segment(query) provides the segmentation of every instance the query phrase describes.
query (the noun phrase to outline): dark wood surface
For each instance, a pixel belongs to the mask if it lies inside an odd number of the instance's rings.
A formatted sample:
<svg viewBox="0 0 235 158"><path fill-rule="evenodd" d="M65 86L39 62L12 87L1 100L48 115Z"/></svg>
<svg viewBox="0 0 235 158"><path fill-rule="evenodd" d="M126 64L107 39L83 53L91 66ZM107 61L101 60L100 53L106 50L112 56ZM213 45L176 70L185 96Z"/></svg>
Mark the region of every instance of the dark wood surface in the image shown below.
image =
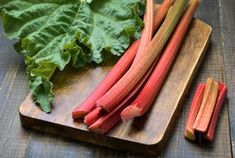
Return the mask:
<svg viewBox="0 0 235 158"><path fill-rule="evenodd" d="M235 0L203 0L196 16L211 25L213 29L212 37L212 41L204 61L197 75L189 94L185 100L181 114L175 125L174 129L165 150L159 157L197 157L197 155L192 155L191 148L204 157L231 157L231 151L226 147L217 148L212 145L220 142L226 144L232 142L234 145L235 131L235 85L234 81L235 73L235 64L234 45L233 47L234 40ZM116 157L141 157L137 155L124 152L120 152L102 147L86 143L74 141L70 139L65 138L32 130L22 128L20 122L18 112L18 108L28 93L27 76L26 78L25 68L22 57L16 54L12 46L13 42L8 40L3 36L1 27L0 34L0 115L0 157L57 157ZM217 132L215 142L210 144L194 144L184 140L183 135L178 135L175 133L183 133L183 129L185 125L185 119L193 92L198 82L203 81L209 76L212 76L218 80L226 80L229 87L228 102L223 108L221 114L218 128L223 127L221 120L228 120L228 108L229 110L229 118L231 129L231 138L222 142L221 137L226 137ZM228 131L228 129L222 128L223 131ZM233 154L235 149L233 145ZM173 147L169 149L170 145ZM170 150L173 152L166 152Z"/></svg>
<svg viewBox="0 0 235 158"><path fill-rule="evenodd" d="M29 95L19 108L22 126L69 137L74 139L88 142L124 151L130 151L134 153L139 152L146 155L156 155L164 149L168 138L172 131L178 118L184 99L191 86L193 80L207 51L212 29L209 25L197 19L194 19L191 24L190 28L187 33L181 48L174 63L154 104L147 114L140 118L131 121L119 123L115 128L105 135L96 134L87 130L87 127L83 124L82 120L74 121L71 116L71 111L85 99L103 78L113 65L111 64L104 64L101 66L90 66L79 70L68 68L62 72L58 72L51 78L54 85L55 98L53 102L53 111L49 114L43 112L33 103L31 94ZM224 119L222 122L223 126L218 132L225 136L218 138L224 142L229 139L229 128L228 120ZM217 148L223 147L230 149L230 143L223 143L219 142L213 145ZM170 152L173 147L169 146L166 150ZM196 150L190 151L196 155L197 155ZM177 133L177 135L182 135L182 133ZM228 129L226 131L221 129ZM56 131L62 131L59 133Z"/></svg>
<svg viewBox="0 0 235 158"><path fill-rule="evenodd" d="M227 98L228 96L229 109L230 121L231 133L232 147L233 151L233 155L235 155L235 43L234 45L235 37L235 1L233 0L222 0L221 3L221 25L222 41L224 56L224 65L225 79L228 86L228 90L229 92Z"/></svg>

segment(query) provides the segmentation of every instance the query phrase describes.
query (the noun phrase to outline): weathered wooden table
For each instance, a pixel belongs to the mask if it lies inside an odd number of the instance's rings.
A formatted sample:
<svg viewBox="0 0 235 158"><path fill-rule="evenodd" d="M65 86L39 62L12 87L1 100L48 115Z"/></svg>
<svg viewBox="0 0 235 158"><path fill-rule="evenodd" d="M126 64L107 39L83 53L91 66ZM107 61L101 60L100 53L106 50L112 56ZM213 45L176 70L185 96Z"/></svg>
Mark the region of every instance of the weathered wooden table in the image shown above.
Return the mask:
<svg viewBox="0 0 235 158"><path fill-rule="evenodd" d="M174 131L172 133L164 151L161 153L160 157L231 157L235 154L234 137L235 139L235 54L232 53L235 49L233 43L235 40L235 0L203 0L196 16L212 26L213 30L211 42L206 56L195 79L190 92L185 100L181 114L175 125ZM0 27L0 115L0 157L51 157L128 157L141 157L137 154L121 152L90 144L76 141L69 139L36 131L22 128L19 119L18 108L21 103L29 92L27 78L25 71L25 67L22 56L17 55L12 45L15 41L10 41L4 37L2 27ZM187 141L183 138L183 130L185 126L185 119L193 92L198 82L205 81L208 76L211 76L218 80L227 82L228 88L228 100L222 110L220 117L215 141L211 143L194 144Z"/></svg>

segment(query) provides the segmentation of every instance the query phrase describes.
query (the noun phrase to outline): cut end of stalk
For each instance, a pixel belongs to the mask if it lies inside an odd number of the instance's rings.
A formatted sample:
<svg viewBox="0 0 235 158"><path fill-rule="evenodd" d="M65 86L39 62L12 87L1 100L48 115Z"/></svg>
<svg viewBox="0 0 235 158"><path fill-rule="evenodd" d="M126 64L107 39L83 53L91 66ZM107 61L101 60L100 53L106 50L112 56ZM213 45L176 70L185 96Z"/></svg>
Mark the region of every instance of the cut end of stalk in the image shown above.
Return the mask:
<svg viewBox="0 0 235 158"><path fill-rule="evenodd" d="M103 105L99 103L99 101L96 102L97 107L99 107L106 112L110 112L111 110L105 106L103 106Z"/></svg>
<svg viewBox="0 0 235 158"><path fill-rule="evenodd" d="M75 119L82 118L86 116L89 112L85 110L81 109L77 109L73 111L72 114L72 118Z"/></svg>
<svg viewBox="0 0 235 158"><path fill-rule="evenodd" d="M86 117L84 117L84 122L87 126L89 124L88 119L87 121Z"/></svg>
<svg viewBox="0 0 235 158"><path fill-rule="evenodd" d="M141 116L141 109L135 104L136 105L131 105L125 108L121 113L121 118L123 121L127 121L139 116Z"/></svg>
<svg viewBox="0 0 235 158"><path fill-rule="evenodd" d="M101 134L105 134L107 132L103 130L102 130L98 125L94 123L94 125L93 123L90 127L89 125L89 130L93 131L93 132Z"/></svg>
<svg viewBox="0 0 235 158"><path fill-rule="evenodd" d="M88 126L92 125L92 124L100 118L103 114L103 112L101 108L99 107L98 107L92 111L84 117L84 123Z"/></svg>
<svg viewBox="0 0 235 158"><path fill-rule="evenodd" d="M186 129L186 130L184 135L187 140L194 141L196 140L196 137L194 133Z"/></svg>

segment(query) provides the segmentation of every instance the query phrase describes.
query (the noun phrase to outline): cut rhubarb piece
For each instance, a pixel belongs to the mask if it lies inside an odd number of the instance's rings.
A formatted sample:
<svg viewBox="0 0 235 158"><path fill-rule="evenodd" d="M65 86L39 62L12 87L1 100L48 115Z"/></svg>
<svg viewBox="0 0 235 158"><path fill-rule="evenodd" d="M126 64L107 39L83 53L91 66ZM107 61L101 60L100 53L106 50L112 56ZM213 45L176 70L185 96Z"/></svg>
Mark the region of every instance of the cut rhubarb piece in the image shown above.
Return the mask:
<svg viewBox="0 0 235 158"><path fill-rule="evenodd" d="M202 103L198 114L195 121L194 126L193 125L194 130L199 131L203 133L204 133L207 131L212 115L214 110L217 97L218 91L218 83L213 80L212 78L208 78L206 82L205 88L205 92L204 93Z"/></svg>
<svg viewBox="0 0 235 158"><path fill-rule="evenodd" d="M144 87L141 91L140 93L132 104L122 111L121 116L122 120L126 121L127 120L131 119L138 116L142 116L149 108L150 107L161 88L168 73L180 46L183 40L191 21L194 14L199 4L199 0L194 0L189 3L189 5L179 23L164 51L162 56L157 64L157 65Z"/></svg>
<svg viewBox="0 0 235 158"><path fill-rule="evenodd" d="M84 123L88 126L89 126L99 119L105 112L101 109L103 108L97 107L96 108L84 117Z"/></svg>
<svg viewBox="0 0 235 158"><path fill-rule="evenodd" d="M217 98L215 107L211 120L206 134L202 135L208 140L211 141L213 141L215 132L216 125L218 120L220 111L226 97L227 92L227 88L225 84L221 83L219 83L219 89L218 96Z"/></svg>
<svg viewBox="0 0 235 158"><path fill-rule="evenodd" d="M193 141L195 141L196 138L194 129L193 128L194 123L196 119L198 113L201 106L202 101L204 93L205 88L205 84L201 83L200 83L197 88L195 92L194 97L193 97L189 112L188 113L186 124L184 135L186 139Z"/></svg>
<svg viewBox="0 0 235 158"><path fill-rule="evenodd" d="M80 104L80 106L75 109L72 113L73 120L74 119L81 118L88 114L90 112L95 109L96 106L95 105L97 100L107 91L118 81L127 70L130 66L136 54L137 50L139 46L140 40L138 40L134 42L126 52L118 61L115 65L107 75L102 81L96 88L88 97L85 101Z"/></svg>
<svg viewBox="0 0 235 158"><path fill-rule="evenodd" d="M141 79L147 71L151 66L155 60L158 60L161 54L162 50L164 46L168 40L183 12L185 7L186 7L188 1L186 0L176 0L174 4L170 10L169 11L163 23L151 42L147 48L144 52L142 56L138 58L139 60L135 63L137 64L132 64L130 68L118 82L100 98L97 102L97 104L105 110L108 111L115 109L121 101L121 100L125 98Z"/></svg>

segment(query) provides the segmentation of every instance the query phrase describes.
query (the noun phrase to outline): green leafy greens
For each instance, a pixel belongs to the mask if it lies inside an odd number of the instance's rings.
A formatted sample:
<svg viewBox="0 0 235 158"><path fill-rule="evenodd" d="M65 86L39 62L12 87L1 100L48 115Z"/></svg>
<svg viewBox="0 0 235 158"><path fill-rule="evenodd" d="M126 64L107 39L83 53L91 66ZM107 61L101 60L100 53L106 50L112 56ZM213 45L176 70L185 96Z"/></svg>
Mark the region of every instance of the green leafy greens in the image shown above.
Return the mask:
<svg viewBox="0 0 235 158"><path fill-rule="evenodd" d="M39 104L42 110L46 112L51 112L51 107L50 103L54 96L52 90L53 84L49 81L56 69L63 70L68 63L72 63L73 66L77 68L92 62L99 63L103 62L103 57L102 52L110 52L111 54L119 56L124 53L129 44L132 37L138 37L143 23L139 16L143 14L144 10L144 6L140 0L10 0L12 1L3 0L0 4L0 8L3 26L6 34L8 38L20 40L15 45L17 51L24 55L28 73L30 89L34 96L34 101Z"/></svg>

